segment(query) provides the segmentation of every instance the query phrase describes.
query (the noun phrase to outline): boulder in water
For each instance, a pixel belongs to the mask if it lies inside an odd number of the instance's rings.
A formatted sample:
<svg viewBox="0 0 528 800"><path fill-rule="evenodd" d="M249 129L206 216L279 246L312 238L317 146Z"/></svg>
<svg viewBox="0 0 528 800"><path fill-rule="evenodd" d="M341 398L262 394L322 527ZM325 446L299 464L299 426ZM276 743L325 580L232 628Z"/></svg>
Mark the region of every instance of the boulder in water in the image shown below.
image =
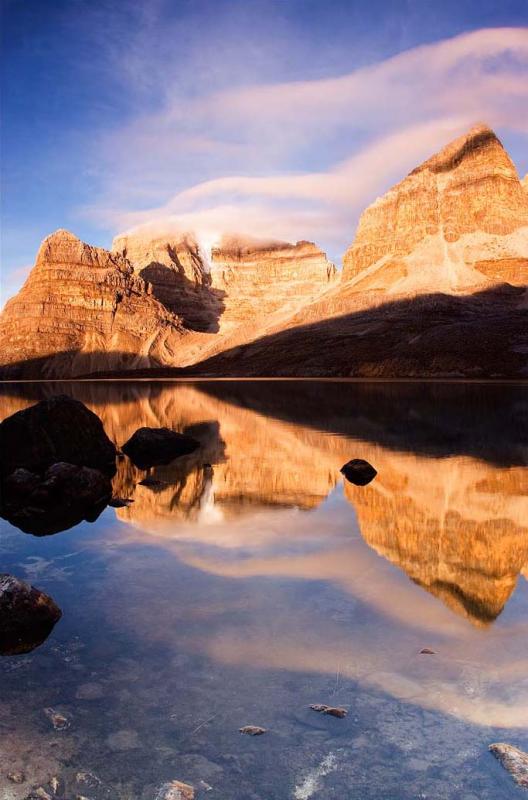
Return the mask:
<svg viewBox="0 0 528 800"><path fill-rule="evenodd" d="M61 616L61 611L51 597L25 582L9 574L0 574L0 655L16 655L30 652L44 642Z"/></svg>
<svg viewBox="0 0 528 800"><path fill-rule="evenodd" d="M11 474L18 468L24 468L32 472L41 473L54 463L61 462L97 469L110 475L115 474L115 446L106 435L101 420L81 402L65 395L57 395L15 413L0 423L0 450L2 454L0 465L0 475L4 477Z"/></svg>
<svg viewBox="0 0 528 800"><path fill-rule="evenodd" d="M512 745L505 743L494 743L489 746L489 749L502 765L510 774L517 785L528 789L528 753L527 753Z"/></svg>
<svg viewBox="0 0 528 800"><path fill-rule="evenodd" d="M333 716L339 718L344 718L347 714L347 710L343 708L339 707L335 707L329 706L325 704L310 704L310 709L323 714Z"/></svg>
<svg viewBox="0 0 528 800"><path fill-rule="evenodd" d="M370 463L363 459L352 459L343 466L340 471L348 481L356 485L363 486L371 482L377 474L376 470Z"/></svg>
<svg viewBox="0 0 528 800"><path fill-rule="evenodd" d="M177 458L194 452L200 445L197 440L190 436L176 432L166 428L154 428L142 427L136 431L128 441L123 445L122 450L139 469L147 469L153 466L167 464Z"/></svg>

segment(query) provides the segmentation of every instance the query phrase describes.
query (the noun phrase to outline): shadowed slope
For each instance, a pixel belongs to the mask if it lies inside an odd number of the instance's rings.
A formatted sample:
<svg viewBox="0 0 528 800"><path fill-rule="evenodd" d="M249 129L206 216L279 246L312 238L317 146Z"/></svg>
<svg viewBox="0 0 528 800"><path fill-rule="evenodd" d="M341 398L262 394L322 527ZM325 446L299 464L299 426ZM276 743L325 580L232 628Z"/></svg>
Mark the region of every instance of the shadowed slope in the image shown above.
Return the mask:
<svg viewBox="0 0 528 800"><path fill-rule="evenodd" d="M376 378L449 377L480 378L526 378L528 374L528 308L525 289L505 284L470 295L457 296L434 294L399 300L368 309L289 329L232 349L187 369L184 374L210 376L330 376Z"/></svg>

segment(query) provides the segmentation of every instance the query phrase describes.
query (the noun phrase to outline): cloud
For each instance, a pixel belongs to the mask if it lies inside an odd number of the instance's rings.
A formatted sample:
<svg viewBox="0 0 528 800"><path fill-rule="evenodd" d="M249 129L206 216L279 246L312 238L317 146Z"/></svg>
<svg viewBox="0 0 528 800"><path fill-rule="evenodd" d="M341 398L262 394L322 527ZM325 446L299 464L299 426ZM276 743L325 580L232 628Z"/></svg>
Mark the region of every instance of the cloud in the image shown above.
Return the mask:
<svg viewBox="0 0 528 800"><path fill-rule="evenodd" d="M314 238L332 251L341 250L351 242L359 214L364 207L427 156L478 121L486 121L500 132L528 137L528 79L528 28L500 28L480 30L409 50L378 63L336 77L316 80L258 84L204 94L191 99L182 97L181 82L166 74L161 109L139 116L98 143L99 152L110 167L97 203L82 211L114 232L147 223L163 227L191 227L210 239L216 231L235 230L261 236L291 239Z"/></svg>

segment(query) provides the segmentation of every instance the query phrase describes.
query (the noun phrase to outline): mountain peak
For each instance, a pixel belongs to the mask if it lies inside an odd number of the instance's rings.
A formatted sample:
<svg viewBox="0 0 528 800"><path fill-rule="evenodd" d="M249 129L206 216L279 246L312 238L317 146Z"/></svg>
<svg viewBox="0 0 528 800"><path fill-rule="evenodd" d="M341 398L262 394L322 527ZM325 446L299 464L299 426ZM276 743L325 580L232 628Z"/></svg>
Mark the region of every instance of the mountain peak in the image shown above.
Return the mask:
<svg viewBox="0 0 528 800"><path fill-rule="evenodd" d="M468 157L472 158L479 157L486 153L502 162L506 162L508 167L515 171L514 167L502 144L492 129L484 123L479 123L464 134L451 141L439 151L413 170L410 174L416 174L423 170L429 170L436 173L449 171L459 167L464 160Z"/></svg>
<svg viewBox="0 0 528 800"><path fill-rule="evenodd" d="M343 277L353 283L355 290L381 291L398 294L438 291L455 291L503 282L523 285L526 281L528 242L528 195L523 189L512 161L494 132L487 125L479 124L454 140L415 169L403 180L374 202L361 216L355 241L345 255Z"/></svg>

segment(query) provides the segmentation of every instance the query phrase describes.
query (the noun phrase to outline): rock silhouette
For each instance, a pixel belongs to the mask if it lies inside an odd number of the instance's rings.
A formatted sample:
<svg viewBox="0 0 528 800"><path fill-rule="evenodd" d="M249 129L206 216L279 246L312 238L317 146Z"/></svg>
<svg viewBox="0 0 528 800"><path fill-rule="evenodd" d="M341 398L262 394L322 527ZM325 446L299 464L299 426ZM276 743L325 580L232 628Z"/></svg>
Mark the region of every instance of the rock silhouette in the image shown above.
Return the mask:
<svg viewBox="0 0 528 800"><path fill-rule="evenodd" d="M111 477L115 472L116 449L106 434L100 419L81 402L67 395L57 395L15 413L0 423L0 448L3 454L0 477L0 515L25 532L37 535L48 535L72 527L82 520L95 521L112 496Z"/></svg>
<svg viewBox="0 0 528 800"><path fill-rule="evenodd" d="M352 459L343 466L340 471L350 483L360 486L365 486L373 480L377 474L376 470L373 466L363 459Z"/></svg>
<svg viewBox="0 0 528 800"><path fill-rule="evenodd" d="M99 471L91 468L58 461L40 475L20 467L3 481L0 505L0 515L24 532L40 536L53 534L70 528L84 520L94 522L111 500L112 494L112 485L110 477Z"/></svg>
<svg viewBox="0 0 528 800"><path fill-rule="evenodd" d="M2 453L0 464L1 475L6 476L19 467L39 473L58 461L97 469L111 475L115 473L115 447L106 434L100 419L81 402L67 395L59 395L41 401L35 405L17 412L0 423L0 449Z"/></svg>
<svg viewBox="0 0 528 800"><path fill-rule="evenodd" d="M156 429L144 427L137 430L129 440L122 446L122 450L139 469L147 469L153 466L168 464L174 459L194 452L201 444L193 437L165 428Z"/></svg>

